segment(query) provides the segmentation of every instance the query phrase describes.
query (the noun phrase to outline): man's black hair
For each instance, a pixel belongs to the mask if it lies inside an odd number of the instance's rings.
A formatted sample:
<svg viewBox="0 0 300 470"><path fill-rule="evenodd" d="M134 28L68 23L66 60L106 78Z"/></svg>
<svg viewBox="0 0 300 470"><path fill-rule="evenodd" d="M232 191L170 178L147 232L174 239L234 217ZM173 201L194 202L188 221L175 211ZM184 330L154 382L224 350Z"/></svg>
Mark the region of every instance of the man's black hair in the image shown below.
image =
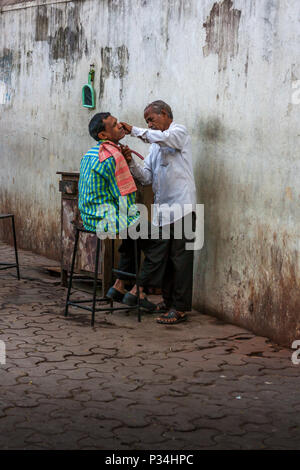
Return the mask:
<svg viewBox="0 0 300 470"><path fill-rule="evenodd" d="M98 113L94 115L89 124L89 132L92 137L97 141L101 140L100 139L98 135L101 132L105 130L105 125L103 121L108 118L111 114L109 112L105 112L103 113Z"/></svg>

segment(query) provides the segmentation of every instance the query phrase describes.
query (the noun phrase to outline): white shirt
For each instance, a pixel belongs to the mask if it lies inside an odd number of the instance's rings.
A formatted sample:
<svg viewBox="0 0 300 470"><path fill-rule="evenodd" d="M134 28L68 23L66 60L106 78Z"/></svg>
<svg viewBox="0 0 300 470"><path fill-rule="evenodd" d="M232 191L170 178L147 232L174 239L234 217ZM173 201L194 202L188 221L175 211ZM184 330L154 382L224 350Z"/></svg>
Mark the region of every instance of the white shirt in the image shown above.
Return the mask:
<svg viewBox="0 0 300 470"><path fill-rule="evenodd" d="M135 178L144 185L152 184L154 196L153 224L162 226L173 222L181 218L194 210L196 203L196 190L192 163L191 140L186 128L173 122L167 130L163 131L132 127L131 135L140 138L145 142L152 144L150 148L150 152L145 159L143 167L135 162L133 158L129 164L130 171ZM170 207L175 204L176 205L170 214Z"/></svg>

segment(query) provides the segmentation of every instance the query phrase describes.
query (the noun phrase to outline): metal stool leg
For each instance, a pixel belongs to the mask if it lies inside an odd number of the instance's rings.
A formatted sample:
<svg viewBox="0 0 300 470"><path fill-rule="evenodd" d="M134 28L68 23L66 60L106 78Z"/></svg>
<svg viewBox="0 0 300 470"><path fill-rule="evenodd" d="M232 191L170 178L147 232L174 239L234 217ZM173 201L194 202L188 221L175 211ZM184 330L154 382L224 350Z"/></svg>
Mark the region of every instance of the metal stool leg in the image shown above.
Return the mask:
<svg viewBox="0 0 300 470"><path fill-rule="evenodd" d="M67 316L68 314L69 301L72 287L72 282L74 270L76 255L78 243L79 235L79 231L76 227L75 239L73 253L72 259L71 270L69 280L67 296L66 302L65 311L64 315Z"/></svg>
<svg viewBox="0 0 300 470"><path fill-rule="evenodd" d="M97 291L98 271L99 258L100 248L100 240L97 236L96 258L95 263L94 286L93 289L93 299L92 314L92 318L91 325L94 326L95 320L95 311L96 303Z"/></svg>
<svg viewBox="0 0 300 470"><path fill-rule="evenodd" d="M138 319L139 323L141 321L140 302L140 295L139 282L139 278L138 274L139 272L138 259L137 240L135 240L134 243L134 252L135 264L136 278L137 296L137 305L138 315Z"/></svg>
<svg viewBox="0 0 300 470"><path fill-rule="evenodd" d="M16 233L15 228L14 215L12 215L12 225L13 235L14 243L15 255L16 263L17 275L19 281L20 279L20 275L19 266L18 255L17 248Z"/></svg>
<svg viewBox="0 0 300 470"><path fill-rule="evenodd" d="M99 259L100 247L100 240L97 236L96 256L95 263L94 279L93 290L93 296L92 313L91 326L94 326L95 312L96 297L97 291L98 270Z"/></svg>
<svg viewBox="0 0 300 470"><path fill-rule="evenodd" d="M114 274L113 276L114 262L115 248L114 241L115 241L112 237L111 241L112 245L111 246L111 253L112 261L111 278L111 285L115 284L114 283ZM113 299L111 299L110 302L110 307L113 308Z"/></svg>

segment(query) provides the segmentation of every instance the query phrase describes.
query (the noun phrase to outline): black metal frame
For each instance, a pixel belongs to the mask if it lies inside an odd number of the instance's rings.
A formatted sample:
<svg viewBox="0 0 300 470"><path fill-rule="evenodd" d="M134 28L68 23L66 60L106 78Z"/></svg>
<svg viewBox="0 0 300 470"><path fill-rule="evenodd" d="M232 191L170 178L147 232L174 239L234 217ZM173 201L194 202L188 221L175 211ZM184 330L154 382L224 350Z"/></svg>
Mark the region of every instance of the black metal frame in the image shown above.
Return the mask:
<svg viewBox="0 0 300 470"><path fill-rule="evenodd" d="M17 272L17 277L19 281L20 279L20 274L18 256L17 248L16 235L15 227L14 216L13 214L0 214L0 219L4 219L11 218L12 220L12 227L14 243L14 247L15 253L16 263L4 263L0 262L0 270L10 269L12 268L16 268Z"/></svg>
<svg viewBox="0 0 300 470"><path fill-rule="evenodd" d="M97 237L94 277L93 288L93 294L92 299L84 300L70 301L75 264L80 232L88 233L97 236L96 233L87 230L82 227L75 226L76 229L74 246L72 258L71 269L69 278L67 296L64 316L68 316L68 311L69 305L92 312L91 322L91 326L94 326L95 316L95 312L102 311L107 311L112 312L116 310L137 310L138 314L138 321L141 322L140 299L140 293L138 275L138 261L137 240L134 241L134 253L136 274L124 272L113 268L112 271L112 283L113 281L113 274L121 274L125 275L129 278L136 279L137 293L137 305L133 307L128 306L120 307L113 307L113 300L106 297L101 298L97 298L96 294L98 277L98 269L100 250L100 239ZM96 302L105 302L110 303L110 307L100 308L96 308ZM114 266L114 239L112 239L112 266ZM84 306L79 304L87 303L92 301L92 307Z"/></svg>

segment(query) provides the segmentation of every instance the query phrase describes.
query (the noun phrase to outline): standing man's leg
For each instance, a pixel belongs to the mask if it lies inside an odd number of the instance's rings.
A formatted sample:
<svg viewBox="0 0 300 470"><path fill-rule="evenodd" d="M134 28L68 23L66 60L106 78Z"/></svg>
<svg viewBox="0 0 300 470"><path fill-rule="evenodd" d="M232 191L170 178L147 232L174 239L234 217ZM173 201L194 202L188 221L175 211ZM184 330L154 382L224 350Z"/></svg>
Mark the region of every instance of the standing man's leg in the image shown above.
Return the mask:
<svg viewBox="0 0 300 470"><path fill-rule="evenodd" d="M169 282L169 287L168 291L172 304L169 311L157 319L158 323L171 324L177 323L186 319L186 312L192 310L192 295L194 250L186 250L186 243L191 243L190 239L186 237L184 230L184 224L189 222L187 216L186 217L174 223L182 223L182 235L181 239L175 239L174 237L176 232L175 229L174 224L171 224L170 236L170 249L168 269L165 274L169 279L164 281L165 283ZM192 223L192 231L195 232L195 215L194 213L191 219ZM172 295L170 295L170 286L172 286Z"/></svg>
<svg viewBox="0 0 300 470"><path fill-rule="evenodd" d="M156 287L161 287L162 284L162 280L168 258L169 240L151 239L151 225L149 222L148 233L148 238L139 240L141 249L144 253L144 260L139 275L139 284L142 291L142 298L146 298L143 290L147 286ZM144 306L148 305L149 310L156 310L158 312L162 312L167 310L166 306L162 303L159 303L157 307L146 299ZM136 297L136 286L129 292L124 299L125 303L131 304L135 301L134 297Z"/></svg>
<svg viewBox="0 0 300 470"><path fill-rule="evenodd" d="M164 302L168 310L172 307L173 301L174 276L174 272L173 263L170 257L170 251L172 243L173 242L169 241L168 251L166 255L167 257L166 267L163 275L162 286L162 296L164 300Z"/></svg>
<svg viewBox="0 0 300 470"><path fill-rule="evenodd" d="M172 308L180 312L190 311L192 306L192 296L193 274L193 270L194 250L185 250L186 239L181 240L172 240L172 245L170 257L173 263L174 274L174 278L172 302Z"/></svg>
<svg viewBox="0 0 300 470"><path fill-rule="evenodd" d="M145 256L142 268L140 274L140 281L142 286L161 287L162 285L163 274L165 271L168 258L169 240L153 240L149 239L147 240L141 240L141 246Z"/></svg>

